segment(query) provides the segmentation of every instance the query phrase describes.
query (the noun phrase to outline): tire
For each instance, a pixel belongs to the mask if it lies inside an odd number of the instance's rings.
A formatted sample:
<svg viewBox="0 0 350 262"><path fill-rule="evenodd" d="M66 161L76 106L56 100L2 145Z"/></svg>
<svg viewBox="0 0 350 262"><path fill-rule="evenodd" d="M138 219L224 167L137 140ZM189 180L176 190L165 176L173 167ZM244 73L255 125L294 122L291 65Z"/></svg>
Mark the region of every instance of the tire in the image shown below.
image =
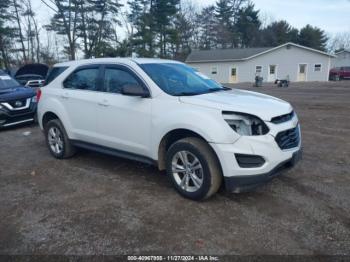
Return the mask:
<svg viewBox="0 0 350 262"><path fill-rule="evenodd" d="M222 182L222 171L218 160L214 152L207 143L201 139L193 137L189 137L180 140L171 145L166 154L166 164L167 174L174 188L184 197L194 200L200 200L207 199L218 191ZM182 159L187 159L188 165L184 164Z"/></svg>
<svg viewBox="0 0 350 262"><path fill-rule="evenodd" d="M46 140L47 145L50 152L55 158L59 159L63 159L71 157L75 154L76 150L75 148L70 141L61 121L58 119L54 119L52 120L51 120L46 124L44 128ZM56 134L56 137L53 135ZM57 147L57 143L58 145L58 150Z"/></svg>

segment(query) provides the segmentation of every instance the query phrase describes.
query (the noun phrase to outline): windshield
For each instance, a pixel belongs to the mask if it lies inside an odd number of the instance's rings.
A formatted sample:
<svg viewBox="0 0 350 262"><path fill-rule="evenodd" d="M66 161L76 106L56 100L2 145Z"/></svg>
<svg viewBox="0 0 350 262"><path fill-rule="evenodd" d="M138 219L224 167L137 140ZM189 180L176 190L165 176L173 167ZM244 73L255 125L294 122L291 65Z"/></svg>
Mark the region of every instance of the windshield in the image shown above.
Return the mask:
<svg viewBox="0 0 350 262"><path fill-rule="evenodd" d="M221 91L226 89L218 83L202 74L196 71L192 68L183 64L169 63L151 63L147 64L141 64L140 66L151 78L163 91L171 95L175 96L194 95L205 94L205 93Z"/></svg>
<svg viewBox="0 0 350 262"><path fill-rule="evenodd" d="M7 75L0 75L0 89L7 89L16 87L20 86L20 84L9 76Z"/></svg>

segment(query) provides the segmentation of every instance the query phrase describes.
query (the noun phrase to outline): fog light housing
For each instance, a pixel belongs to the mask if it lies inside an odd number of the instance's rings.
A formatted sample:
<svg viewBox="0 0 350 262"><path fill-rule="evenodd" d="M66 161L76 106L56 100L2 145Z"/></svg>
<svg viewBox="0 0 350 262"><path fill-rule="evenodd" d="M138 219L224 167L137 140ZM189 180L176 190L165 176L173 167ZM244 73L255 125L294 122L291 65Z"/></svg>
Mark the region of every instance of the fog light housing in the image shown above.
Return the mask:
<svg viewBox="0 0 350 262"><path fill-rule="evenodd" d="M235 154L235 157L239 166L242 168L254 168L263 166L265 162L265 159L262 157L257 155L241 154Z"/></svg>

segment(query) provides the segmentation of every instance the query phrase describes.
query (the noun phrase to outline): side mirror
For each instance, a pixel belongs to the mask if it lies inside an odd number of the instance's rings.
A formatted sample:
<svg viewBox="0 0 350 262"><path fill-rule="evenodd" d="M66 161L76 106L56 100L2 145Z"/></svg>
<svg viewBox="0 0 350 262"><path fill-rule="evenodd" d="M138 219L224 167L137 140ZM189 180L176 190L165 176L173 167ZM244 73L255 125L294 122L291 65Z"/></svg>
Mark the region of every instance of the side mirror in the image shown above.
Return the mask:
<svg viewBox="0 0 350 262"><path fill-rule="evenodd" d="M141 86L137 84L131 84L129 85L125 85L121 90L121 94L129 96L136 96L140 97L145 98L149 97L149 92L146 90Z"/></svg>

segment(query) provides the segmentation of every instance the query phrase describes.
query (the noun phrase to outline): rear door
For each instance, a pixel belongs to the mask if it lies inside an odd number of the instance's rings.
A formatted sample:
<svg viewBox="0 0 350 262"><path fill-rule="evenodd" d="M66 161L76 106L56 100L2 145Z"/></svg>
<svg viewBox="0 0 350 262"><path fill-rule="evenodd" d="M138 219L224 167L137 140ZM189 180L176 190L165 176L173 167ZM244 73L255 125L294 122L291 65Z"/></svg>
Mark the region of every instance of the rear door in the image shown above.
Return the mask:
<svg viewBox="0 0 350 262"><path fill-rule="evenodd" d="M83 66L78 68L67 77L63 83L64 88L62 90L60 98L66 110L70 124L71 130L70 130L74 135L75 139L94 143L95 141L97 129L96 128L96 115L99 92L102 86L100 77L101 73L101 67L98 65L90 65L88 66Z"/></svg>
<svg viewBox="0 0 350 262"><path fill-rule="evenodd" d="M97 126L99 137L99 144L123 151L141 155L149 155L151 132L151 98L144 98L124 95L120 93L123 86L137 84L147 88L143 81L128 67L121 65L106 65L103 69L103 75L104 91L99 98L99 103L97 113Z"/></svg>

